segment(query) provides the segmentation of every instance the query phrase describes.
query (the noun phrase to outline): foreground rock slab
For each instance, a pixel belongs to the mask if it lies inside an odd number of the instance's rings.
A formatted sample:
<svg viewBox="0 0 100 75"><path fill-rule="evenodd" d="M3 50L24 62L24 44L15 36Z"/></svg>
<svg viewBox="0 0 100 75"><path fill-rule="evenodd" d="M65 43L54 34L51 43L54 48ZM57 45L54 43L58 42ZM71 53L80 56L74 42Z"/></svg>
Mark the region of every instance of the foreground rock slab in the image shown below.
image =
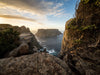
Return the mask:
<svg viewBox="0 0 100 75"><path fill-rule="evenodd" d="M0 59L0 75L67 75L67 74L69 75L70 70L66 69L68 68L65 62L54 56L50 55L46 53L40 52L42 53L37 53L29 55L25 55L20 57L13 58L13 57L10 58Z"/></svg>

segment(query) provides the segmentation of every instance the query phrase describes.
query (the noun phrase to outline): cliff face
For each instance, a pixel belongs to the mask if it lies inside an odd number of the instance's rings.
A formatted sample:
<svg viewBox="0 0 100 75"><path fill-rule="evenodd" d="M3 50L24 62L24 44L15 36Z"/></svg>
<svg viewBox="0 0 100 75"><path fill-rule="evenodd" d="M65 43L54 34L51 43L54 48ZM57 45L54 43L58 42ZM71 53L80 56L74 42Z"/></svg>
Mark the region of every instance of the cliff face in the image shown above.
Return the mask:
<svg viewBox="0 0 100 75"><path fill-rule="evenodd" d="M57 29L39 29L37 33L36 34L37 37L44 38L56 37L56 36L61 34L61 32Z"/></svg>
<svg viewBox="0 0 100 75"><path fill-rule="evenodd" d="M62 49L60 53L61 57L60 58L64 60L68 65L72 72L70 73L77 75L99 75L100 73L100 65L99 67L100 59L99 61L100 57L100 20L99 22L100 18L100 4L98 5L95 4L98 2L100 2L100 1L96 0L89 0L86 2L88 3L82 2L86 0L84 0L82 1L81 1L77 10L76 11L76 17L72 19L71 19L67 22L66 23L65 30L62 43Z"/></svg>

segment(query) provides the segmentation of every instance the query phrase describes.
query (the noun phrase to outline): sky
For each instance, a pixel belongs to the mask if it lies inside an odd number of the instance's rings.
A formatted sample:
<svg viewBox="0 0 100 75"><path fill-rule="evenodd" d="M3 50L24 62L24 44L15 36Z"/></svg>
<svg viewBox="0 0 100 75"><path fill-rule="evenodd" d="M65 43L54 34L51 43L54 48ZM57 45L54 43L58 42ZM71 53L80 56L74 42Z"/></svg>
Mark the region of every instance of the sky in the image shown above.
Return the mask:
<svg viewBox="0 0 100 75"><path fill-rule="evenodd" d="M60 31L64 31L65 27L65 24L68 19L69 21L69 19L74 17L75 13L75 7L77 0L0 0L0 24L4 23L9 24L21 26L25 25L25 26L30 28L32 31L36 31L38 29L59 29Z"/></svg>

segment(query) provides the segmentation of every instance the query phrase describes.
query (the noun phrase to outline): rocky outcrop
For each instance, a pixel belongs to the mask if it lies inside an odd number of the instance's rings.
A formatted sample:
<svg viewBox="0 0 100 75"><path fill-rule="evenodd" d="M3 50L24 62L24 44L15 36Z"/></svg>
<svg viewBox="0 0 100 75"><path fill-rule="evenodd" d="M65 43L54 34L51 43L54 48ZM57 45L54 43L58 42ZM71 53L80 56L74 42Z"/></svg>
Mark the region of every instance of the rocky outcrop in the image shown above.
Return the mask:
<svg viewBox="0 0 100 75"><path fill-rule="evenodd" d="M29 28L27 28L24 26L18 27L20 26L13 26L9 24L0 24L0 30L3 29L12 28L16 31L20 33L30 33L31 32Z"/></svg>
<svg viewBox="0 0 100 75"><path fill-rule="evenodd" d="M57 29L39 29L37 33L35 34L37 37L44 38L56 37L56 36L61 34L61 32Z"/></svg>
<svg viewBox="0 0 100 75"><path fill-rule="evenodd" d="M32 51L33 51L33 48L36 47L38 48L36 49L41 49L42 48L37 41L35 37L32 33L23 33L21 34L20 35L20 41L23 43L24 42L28 44L29 46L29 50Z"/></svg>
<svg viewBox="0 0 100 75"><path fill-rule="evenodd" d="M26 32L20 34L20 42L21 42L20 46L13 50L12 50L8 56L19 56L23 55L30 54L37 52L39 52L37 51L43 47L41 46L40 45L33 34L29 32L24 33Z"/></svg>
<svg viewBox="0 0 100 75"><path fill-rule="evenodd" d="M18 32L20 35L19 36L20 40L17 41L20 42L19 45L19 47L17 46L18 47L6 53L5 57L15 56L19 56L27 54L31 54L35 52L38 52L38 50L42 48L35 37L34 34L32 34L30 30L28 30L30 29L25 27L25 26L20 27L16 26L12 26L8 24L0 24L0 30L4 30L9 28L13 29L13 30ZM34 48L35 46L35 50ZM6 38L7 38L7 37L6 36ZM11 39L12 39L12 38L11 37ZM37 51L36 50L37 48Z"/></svg>
<svg viewBox="0 0 100 75"><path fill-rule="evenodd" d="M34 53L36 54L27 55L19 57L13 58L14 57L4 59L0 59L0 75L69 75L70 69L68 70L66 63L58 58L53 56L46 53Z"/></svg>
<svg viewBox="0 0 100 75"><path fill-rule="evenodd" d="M14 26L14 29L19 32L22 33L31 33L30 29L25 27L26 26L17 27L19 26Z"/></svg>
<svg viewBox="0 0 100 75"><path fill-rule="evenodd" d="M29 53L29 48L28 44L24 43L22 43L19 47L13 50L9 53L8 57L12 57L13 55L13 57L20 56L25 54L29 54L30 52Z"/></svg>
<svg viewBox="0 0 100 75"><path fill-rule="evenodd" d="M60 53L60 58L66 62L68 66L69 69L71 69L71 74L78 75L99 75L100 73L100 68L99 63L100 65L100 59L99 61L100 57L100 24L99 20L100 14L100 7L96 5L95 6L96 1L99 1L97 0L88 0L86 4L85 1L86 0L82 0L80 3L78 8L76 12L76 17L70 20L66 23L65 30L62 43L62 49ZM82 2L83 1L85 2Z"/></svg>

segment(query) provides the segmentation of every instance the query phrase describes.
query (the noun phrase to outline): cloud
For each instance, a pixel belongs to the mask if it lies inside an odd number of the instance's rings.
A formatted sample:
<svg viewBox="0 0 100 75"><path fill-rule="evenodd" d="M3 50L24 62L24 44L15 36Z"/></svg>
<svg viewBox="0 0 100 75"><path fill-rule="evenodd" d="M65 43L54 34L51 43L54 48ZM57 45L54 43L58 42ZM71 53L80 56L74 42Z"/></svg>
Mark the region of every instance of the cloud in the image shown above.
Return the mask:
<svg viewBox="0 0 100 75"><path fill-rule="evenodd" d="M10 7L19 11L21 11L25 12L30 13L30 12L35 15L48 15L54 12L56 12L56 13L55 14L59 12L57 12L56 11L60 9L61 6L62 8L63 4L61 3L56 3L52 2L48 1L50 2L43 0L0 0L0 4L3 5L8 6L6 7Z"/></svg>
<svg viewBox="0 0 100 75"><path fill-rule="evenodd" d="M9 15L0 15L1 18L5 18L12 19L18 19L25 20L38 23L38 24L43 25L43 24L38 22L37 20L28 18L21 16Z"/></svg>

